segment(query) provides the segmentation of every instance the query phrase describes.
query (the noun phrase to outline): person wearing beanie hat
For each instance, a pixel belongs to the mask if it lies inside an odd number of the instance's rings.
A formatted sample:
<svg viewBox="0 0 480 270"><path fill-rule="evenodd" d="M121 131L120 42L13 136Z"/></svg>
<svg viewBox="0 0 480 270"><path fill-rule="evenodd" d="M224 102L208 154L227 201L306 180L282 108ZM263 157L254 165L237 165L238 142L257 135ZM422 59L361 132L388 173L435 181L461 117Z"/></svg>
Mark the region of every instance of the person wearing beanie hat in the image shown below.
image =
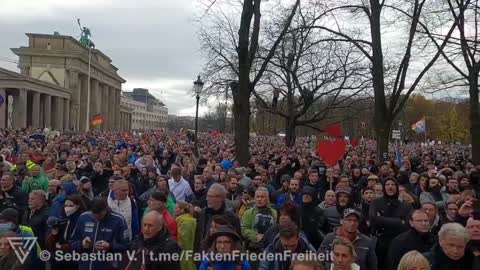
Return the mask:
<svg viewBox="0 0 480 270"><path fill-rule="evenodd" d="M317 195L318 195L317 191L314 187L310 186L304 186L302 193L302 207L300 207L300 226L312 245L317 249L323 241L323 237L328 230L328 223L323 211L318 205Z"/></svg>
<svg viewBox="0 0 480 270"><path fill-rule="evenodd" d="M408 217L411 210L411 206L398 200L399 193L399 186L396 180L391 177L386 177L382 183L383 187L384 196L373 201L370 206L369 213L369 219L373 234L377 235L378 238L376 250L379 261L378 267L388 269L387 261L385 259L392 240L401 233L408 230Z"/></svg>
<svg viewBox="0 0 480 270"><path fill-rule="evenodd" d="M340 185L336 189L335 193L336 197L335 207L330 207L324 210L325 215L328 221L328 232L332 232L340 224L340 220L344 210L348 208L353 208L354 204L353 199L351 195L351 189Z"/></svg>

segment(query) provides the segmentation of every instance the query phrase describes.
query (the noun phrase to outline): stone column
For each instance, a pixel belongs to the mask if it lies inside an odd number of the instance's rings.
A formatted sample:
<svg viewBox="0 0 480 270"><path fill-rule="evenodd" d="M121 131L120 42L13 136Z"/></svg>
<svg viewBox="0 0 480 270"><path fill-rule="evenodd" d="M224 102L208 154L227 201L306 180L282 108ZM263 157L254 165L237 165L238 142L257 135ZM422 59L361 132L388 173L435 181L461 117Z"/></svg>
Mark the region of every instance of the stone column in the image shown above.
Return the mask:
<svg viewBox="0 0 480 270"><path fill-rule="evenodd" d="M69 73L69 86L68 86L71 91L71 101L69 123L70 121L70 128L77 130L79 129L78 117L80 105L80 86L79 75L78 71L70 70Z"/></svg>
<svg viewBox="0 0 480 270"><path fill-rule="evenodd" d="M7 105L8 101L6 93L6 91L4 88L0 88L0 95L2 99L3 97L3 103L0 107L0 127L1 129L5 129L7 126Z"/></svg>
<svg viewBox="0 0 480 270"><path fill-rule="evenodd" d="M108 117L109 109L109 89L108 85L102 84L101 83L100 89L99 87L101 94L102 98L100 99L102 100L101 107L101 113L103 118L103 122L101 128L103 130L108 130L108 126L109 116Z"/></svg>
<svg viewBox="0 0 480 270"><path fill-rule="evenodd" d="M121 123L120 116L120 110L121 104L120 106L121 100L121 90L117 89L114 89L115 97L115 130L119 130L121 129L120 124Z"/></svg>
<svg viewBox="0 0 480 270"><path fill-rule="evenodd" d="M13 128L17 129L26 128L27 126L27 90L25 89L17 89L18 93L14 98L13 107L13 119L12 124Z"/></svg>
<svg viewBox="0 0 480 270"><path fill-rule="evenodd" d="M40 113L40 93L35 91L33 91L32 94L32 127L35 128L41 128L40 119L41 114Z"/></svg>
<svg viewBox="0 0 480 270"><path fill-rule="evenodd" d="M79 126L80 130L85 131L87 127L86 124L87 119L91 119L90 118L87 114L87 106L89 106L89 104L87 104L87 99L88 91L87 87L88 87L87 77L82 75L83 76L79 76L80 86L81 84L80 91L80 120Z"/></svg>
<svg viewBox="0 0 480 270"><path fill-rule="evenodd" d="M109 99L108 118L108 130L114 130L115 126L114 127L115 121L115 90L113 87L109 86L107 86L109 95L108 101Z"/></svg>
<svg viewBox="0 0 480 270"><path fill-rule="evenodd" d="M63 121L64 121L63 117L64 105L63 98L59 97L54 97L55 106L54 107L55 111L54 112L54 120L53 125L55 129L59 130L63 130Z"/></svg>
<svg viewBox="0 0 480 270"><path fill-rule="evenodd" d="M44 120L44 126L47 128L52 128L52 122L51 124L52 116L51 114L52 110L52 97L49 95L45 95L44 100L44 116L43 114Z"/></svg>
<svg viewBox="0 0 480 270"><path fill-rule="evenodd" d="M132 114L129 114L128 119L128 123L127 127L129 127L126 129L131 130L132 128Z"/></svg>
<svg viewBox="0 0 480 270"><path fill-rule="evenodd" d="M91 79L90 84L90 111L89 124L90 122L90 129L96 128L92 125L92 123L91 119L96 115L100 113L101 108L100 107L101 104L98 95L97 97L99 90L99 81L94 79Z"/></svg>
<svg viewBox="0 0 480 270"><path fill-rule="evenodd" d="M64 117L63 126L65 130L70 128L70 119L69 115L70 109L70 100L68 99L63 99L64 107Z"/></svg>

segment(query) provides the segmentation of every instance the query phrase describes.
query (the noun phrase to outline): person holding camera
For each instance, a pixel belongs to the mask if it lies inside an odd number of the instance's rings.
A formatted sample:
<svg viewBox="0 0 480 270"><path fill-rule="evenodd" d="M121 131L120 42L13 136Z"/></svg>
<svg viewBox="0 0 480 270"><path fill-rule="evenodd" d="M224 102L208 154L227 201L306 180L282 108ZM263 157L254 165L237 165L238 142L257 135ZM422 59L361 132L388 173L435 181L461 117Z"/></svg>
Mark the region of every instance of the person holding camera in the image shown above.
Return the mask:
<svg viewBox="0 0 480 270"><path fill-rule="evenodd" d="M125 251L129 248L128 228L124 218L119 214L111 210L108 205L106 197L95 197L90 210L80 215L77 222L69 243L74 251L84 254L89 254L101 252L112 253L120 253ZM119 261L81 261L79 264L79 270L102 270L115 269L118 267Z"/></svg>
<svg viewBox="0 0 480 270"><path fill-rule="evenodd" d="M51 217L46 221L49 228L49 232L46 241L46 249L52 253L54 253L58 250L62 250L64 252L70 252L71 248L69 241L72 237L75 226L79 217L85 210L82 199L78 194L68 196L64 204L64 207L60 218L56 217ZM78 269L78 263L70 262L58 262L52 259L51 264L51 270L69 269L74 270Z"/></svg>

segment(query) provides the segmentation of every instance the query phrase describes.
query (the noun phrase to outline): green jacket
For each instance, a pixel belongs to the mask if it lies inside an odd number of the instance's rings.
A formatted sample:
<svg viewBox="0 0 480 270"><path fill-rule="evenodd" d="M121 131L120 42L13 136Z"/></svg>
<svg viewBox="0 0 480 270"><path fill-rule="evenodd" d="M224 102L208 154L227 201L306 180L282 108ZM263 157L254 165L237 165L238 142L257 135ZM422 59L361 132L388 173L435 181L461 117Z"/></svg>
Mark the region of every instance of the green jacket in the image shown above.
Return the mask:
<svg viewBox="0 0 480 270"><path fill-rule="evenodd" d="M34 177L32 176L26 179L22 182L22 188L28 195L31 191L36 190L44 190L46 193L48 190L49 181L47 177L43 175L41 175Z"/></svg>
<svg viewBox="0 0 480 270"><path fill-rule="evenodd" d="M190 214L183 214L176 218L178 230L178 244L182 250L182 252L193 252L194 248L195 233L196 225L196 219ZM192 257L186 256L181 262L181 270L195 270L196 268L195 264Z"/></svg>
<svg viewBox="0 0 480 270"><path fill-rule="evenodd" d="M259 209L256 205L254 207L246 210L243 215L241 221L241 228L242 236L249 242L254 243L258 243L256 236L257 234L257 230L258 229L254 228L255 224L255 217L257 216ZM273 218L273 223L275 223L277 219L277 212L273 207L269 206L266 207L270 210L270 213Z"/></svg>

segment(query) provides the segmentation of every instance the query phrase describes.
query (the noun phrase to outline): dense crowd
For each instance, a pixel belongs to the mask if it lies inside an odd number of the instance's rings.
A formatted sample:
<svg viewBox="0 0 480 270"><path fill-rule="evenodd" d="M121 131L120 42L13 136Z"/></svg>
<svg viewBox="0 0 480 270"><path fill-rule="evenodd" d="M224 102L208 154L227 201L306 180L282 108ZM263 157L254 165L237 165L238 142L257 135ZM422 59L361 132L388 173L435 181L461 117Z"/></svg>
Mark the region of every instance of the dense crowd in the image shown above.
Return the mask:
<svg viewBox="0 0 480 270"><path fill-rule="evenodd" d="M293 270L462 269L480 269L480 193L480 168L471 163L469 147L464 145L410 143L390 149L386 162L376 163L375 140L363 140L355 147L348 145L344 156L334 167L326 166L316 152L316 142L308 138L299 138L295 147L287 148L281 138L270 136L252 136L250 144L251 158L247 166L241 166L235 158L233 139L229 134L199 134L197 150L190 132L157 130L140 133L118 133L93 131L85 133L51 134L46 131L24 131L0 131L0 270L42 269L97 270L121 269L134 270L289 270ZM9 242L10 237L37 237L37 242L24 261Z"/></svg>

